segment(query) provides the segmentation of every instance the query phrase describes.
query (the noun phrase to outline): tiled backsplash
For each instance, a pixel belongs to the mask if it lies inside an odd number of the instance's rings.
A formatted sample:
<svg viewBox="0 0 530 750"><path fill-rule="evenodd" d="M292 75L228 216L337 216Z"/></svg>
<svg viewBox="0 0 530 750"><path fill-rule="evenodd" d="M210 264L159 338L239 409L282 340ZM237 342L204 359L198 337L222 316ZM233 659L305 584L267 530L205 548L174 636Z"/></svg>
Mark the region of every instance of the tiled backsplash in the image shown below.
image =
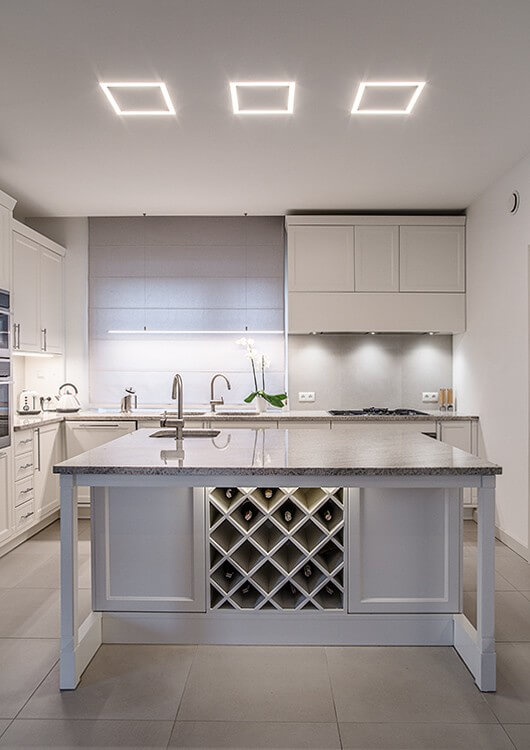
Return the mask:
<svg viewBox="0 0 530 750"><path fill-rule="evenodd" d="M248 361L236 343L238 335L188 333L168 336L109 334L108 330L141 330L220 331L253 330L284 331L284 244L283 221L282 217L129 217L90 219L89 251L90 301L90 400L93 405L117 405L126 386L136 387L140 405L168 403L172 376L177 371L183 373L186 402L208 402L210 378L218 371L225 372L231 381L232 391L224 393L225 402L239 402L250 392L252 383ZM280 334L256 334L256 345L268 354L272 362L266 387L273 392L284 390L284 335Z"/></svg>

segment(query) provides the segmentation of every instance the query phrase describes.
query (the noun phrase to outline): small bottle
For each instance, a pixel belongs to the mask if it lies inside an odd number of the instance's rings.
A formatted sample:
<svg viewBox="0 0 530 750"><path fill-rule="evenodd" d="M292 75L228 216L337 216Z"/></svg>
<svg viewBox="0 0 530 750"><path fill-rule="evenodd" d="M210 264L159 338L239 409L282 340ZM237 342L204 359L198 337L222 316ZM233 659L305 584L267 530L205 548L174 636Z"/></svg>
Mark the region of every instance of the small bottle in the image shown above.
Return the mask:
<svg viewBox="0 0 530 750"><path fill-rule="evenodd" d="M230 488L225 488L224 493L226 498L229 499L233 499L235 496L237 492L237 488L232 488L228 487Z"/></svg>
<svg viewBox="0 0 530 750"><path fill-rule="evenodd" d="M247 505L243 510L243 517L246 522L250 522L252 519L254 514L253 509L251 505Z"/></svg>
<svg viewBox="0 0 530 750"><path fill-rule="evenodd" d="M291 511L288 508L284 510L283 515L285 522L289 524L292 520L293 519L293 515Z"/></svg>
<svg viewBox="0 0 530 750"><path fill-rule="evenodd" d="M272 498L274 493L273 489L269 488L265 488L263 492L264 496L266 499L270 499Z"/></svg>
<svg viewBox="0 0 530 750"><path fill-rule="evenodd" d="M322 516L324 520L328 523L332 521L333 515L331 507L327 504L322 511Z"/></svg>
<svg viewBox="0 0 530 750"><path fill-rule="evenodd" d="M313 572L312 569L311 565L308 563L306 564L305 564L303 569L303 573L306 578L310 578L311 577Z"/></svg>

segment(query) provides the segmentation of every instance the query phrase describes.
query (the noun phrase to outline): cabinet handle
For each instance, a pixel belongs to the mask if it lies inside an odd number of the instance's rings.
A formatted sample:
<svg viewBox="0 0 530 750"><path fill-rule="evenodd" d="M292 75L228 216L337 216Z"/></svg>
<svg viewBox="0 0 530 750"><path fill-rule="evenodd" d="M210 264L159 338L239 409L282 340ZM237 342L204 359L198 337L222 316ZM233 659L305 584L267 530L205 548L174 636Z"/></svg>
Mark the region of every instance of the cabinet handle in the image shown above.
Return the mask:
<svg viewBox="0 0 530 750"><path fill-rule="evenodd" d="M37 469L40 473L41 469L41 443L40 432L40 428L36 428L37 438L37 448L38 454Z"/></svg>
<svg viewBox="0 0 530 750"><path fill-rule="evenodd" d="M26 514L21 516L21 520L24 520L34 515L34 511L31 511Z"/></svg>
<svg viewBox="0 0 530 750"><path fill-rule="evenodd" d="M13 344L13 348L15 349L19 349L20 347L20 324L16 323L14 324L13 337L14 339Z"/></svg>
<svg viewBox="0 0 530 750"><path fill-rule="evenodd" d="M24 469L32 467L33 465L32 463L28 463L20 466L19 469Z"/></svg>
<svg viewBox="0 0 530 750"><path fill-rule="evenodd" d="M20 444L24 444L29 443L33 441L33 438L27 438L29 439L24 439L20 441Z"/></svg>
<svg viewBox="0 0 530 750"><path fill-rule="evenodd" d="M46 327L41 329L42 337L42 345L41 347L42 351L47 351L47 329Z"/></svg>
<svg viewBox="0 0 530 750"><path fill-rule="evenodd" d="M33 491L33 487L29 487L19 492L20 495L26 494Z"/></svg>

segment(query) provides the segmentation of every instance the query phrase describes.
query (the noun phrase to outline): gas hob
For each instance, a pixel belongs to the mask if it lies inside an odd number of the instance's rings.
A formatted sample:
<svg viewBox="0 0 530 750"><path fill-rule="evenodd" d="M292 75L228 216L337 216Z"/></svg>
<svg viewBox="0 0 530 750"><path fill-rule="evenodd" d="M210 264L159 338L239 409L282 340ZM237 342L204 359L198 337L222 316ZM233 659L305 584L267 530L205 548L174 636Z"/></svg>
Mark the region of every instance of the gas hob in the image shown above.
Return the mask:
<svg viewBox="0 0 530 750"><path fill-rule="evenodd" d="M414 409L402 408L392 409L381 407L368 407L370 408L357 409L335 410L329 410L329 414L333 416L428 416L428 413Z"/></svg>

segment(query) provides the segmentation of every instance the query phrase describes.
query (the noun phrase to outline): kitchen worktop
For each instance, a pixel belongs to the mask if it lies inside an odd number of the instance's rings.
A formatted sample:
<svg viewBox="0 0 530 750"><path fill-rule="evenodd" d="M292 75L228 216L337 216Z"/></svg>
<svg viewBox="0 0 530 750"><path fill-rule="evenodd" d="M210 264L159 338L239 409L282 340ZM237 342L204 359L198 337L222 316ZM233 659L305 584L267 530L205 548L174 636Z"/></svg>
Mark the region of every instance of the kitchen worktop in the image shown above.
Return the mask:
<svg viewBox="0 0 530 750"><path fill-rule="evenodd" d="M290 428L275 430L222 430L217 438L188 438L184 440L183 455L178 455L174 438L150 438L151 429L142 429L63 462L54 467L54 472L62 474L102 474L206 476L296 476L421 475L492 475L501 473L500 467L458 449L425 436L400 430L398 425L392 428L375 425L361 437L353 428L350 435L344 429L339 433L325 429Z"/></svg>
<svg viewBox="0 0 530 750"><path fill-rule="evenodd" d="M240 407L212 413L205 407L190 407L190 414L185 411L184 416L187 422L199 422L220 420L237 422L246 421L266 421L287 423L291 421L318 422L370 422L379 423L420 422L431 419L447 421L478 420L478 416L461 413L430 410L424 415L392 416L363 415L343 416L332 416L327 411L311 410L271 410L261 413ZM122 413L118 410L104 409L89 409L74 413L62 414L51 412L30 416L16 415L14 419L14 429L19 430L57 422L75 420L92 421L124 421L151 420L158 423L164 409L139 409L127 414ZM175 407L171 405L167 409L174 411Z"/></svg>

